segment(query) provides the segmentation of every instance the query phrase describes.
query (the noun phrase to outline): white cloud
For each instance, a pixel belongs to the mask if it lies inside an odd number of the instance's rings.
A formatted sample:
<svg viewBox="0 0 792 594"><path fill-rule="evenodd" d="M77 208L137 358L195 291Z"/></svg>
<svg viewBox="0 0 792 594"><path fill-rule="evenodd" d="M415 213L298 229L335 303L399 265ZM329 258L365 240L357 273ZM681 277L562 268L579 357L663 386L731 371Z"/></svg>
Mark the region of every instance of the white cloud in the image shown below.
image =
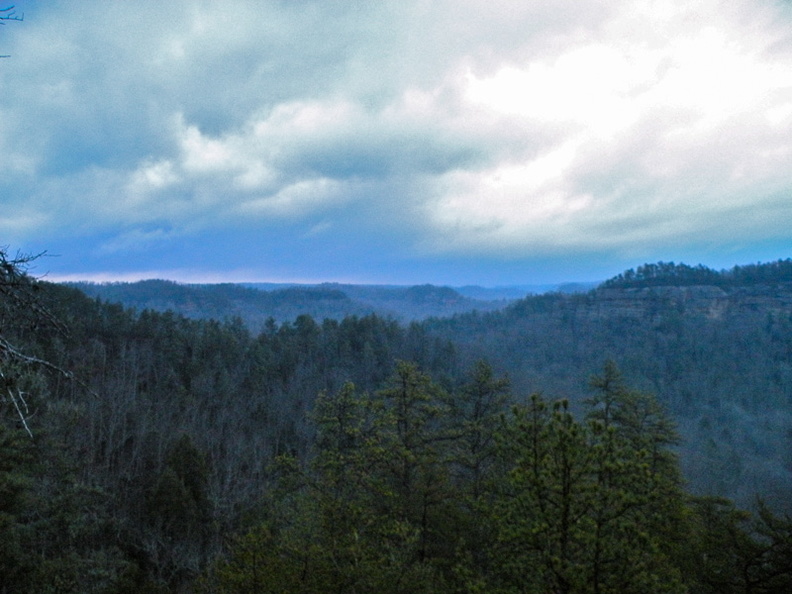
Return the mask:
<svg viewBox="0 0 792 594"><path fill-rule="evenodd" d="M791 146L788 103L792 82L792 44L778 45L778 34L764 16L746 21L724 21L717 13L721 4L713 3L700 15L680 5L659 18L668 26L667 37L645 39L646 25L638 28L633 9L628 7L605 28L609 36L618 31L618 38L598 38L595 30L589 38L548 58L508 64L485 77L467 74L466 100L510 118L558 123L565 131L522 163L502 163L494 168L452 174L438 181L439 199L430 205L431 230L436 234L432 244L446 250L525 252L610 247L625 249L632 245L698 240L697 232L721 242L740 234L747 239L763 231L746 219L744 226L733 221L724 234L714 225L750 205L759 212L792 182L787 166ZM762 218L765 233L775 233L792 215L792 202L781 219ZM619 221L620 231L614 234L610 221Z"/></svg>
<svg viewBox="0 0 792 594"><path fill-rule="evenodd" d="M171 187L179 181L179 177L174 170L173 162L169 160L164 160L158 162L150 163L146 162L142 164L140 168L132 173L130 181L127 190L130 195L147 194L151 192L158 191Z"/></svg>

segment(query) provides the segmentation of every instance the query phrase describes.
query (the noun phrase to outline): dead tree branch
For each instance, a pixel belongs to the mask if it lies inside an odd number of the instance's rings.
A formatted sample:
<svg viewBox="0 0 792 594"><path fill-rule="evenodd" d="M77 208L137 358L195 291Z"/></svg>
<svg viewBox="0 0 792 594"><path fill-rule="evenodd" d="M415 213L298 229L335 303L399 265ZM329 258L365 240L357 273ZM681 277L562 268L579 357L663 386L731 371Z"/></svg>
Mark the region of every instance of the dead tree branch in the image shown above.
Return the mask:
<svg viewBox="0 0 792 594"><path fill-rule="evenodd" d="M28 421L31 415L24 390L17 383L25 368L39 369L58 375L78 385L94 397L99 396L69 371L46 358L35 356L16 344L26 333L38 338L41 332L54 332L63 336L68 334L65 326L46 304L46 288L39 279L29 274L32 263L45 254L27 255L18 253L14 256L9 256L7 247L0 246L0 379L3 384L0 388L0 402L10 403L15 410L26 432L33 437Z"/></svg>
<svg viewBox="0 0 792 594"><path fill-rule="evenodd" d="M0 9L0 25L4 25L8 21L24 21L24 15L17 15L14 7L16 6L12 5L5 8ZM11 55L0 55L0 58L9 58Z"/></svg>
<svg viewBox="0 0 792 594"><path fill-rule="evenodd" d="M16 15L15 5L12 5L5 8L0 9L0 24L5 24L4 21L20 21L20 22L24 20L24 15Z"/></svg>

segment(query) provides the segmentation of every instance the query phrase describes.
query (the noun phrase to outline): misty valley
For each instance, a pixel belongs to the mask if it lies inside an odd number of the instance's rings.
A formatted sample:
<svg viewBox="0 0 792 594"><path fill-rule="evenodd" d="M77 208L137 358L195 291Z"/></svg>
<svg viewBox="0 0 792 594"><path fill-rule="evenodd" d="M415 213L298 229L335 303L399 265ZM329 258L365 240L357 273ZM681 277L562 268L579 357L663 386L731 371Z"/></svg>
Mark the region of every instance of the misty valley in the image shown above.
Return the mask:
<svg viewBox="0 0 792 594"><path fill-rule="evenodd" d="M344 285L189 285L163 281L105 284L44 282L28 273L31 259L0 251L0 592L437 593L789 593L792 581L792 259L722 270L671 263L644 264L597 285L502 289Z"/></svg>

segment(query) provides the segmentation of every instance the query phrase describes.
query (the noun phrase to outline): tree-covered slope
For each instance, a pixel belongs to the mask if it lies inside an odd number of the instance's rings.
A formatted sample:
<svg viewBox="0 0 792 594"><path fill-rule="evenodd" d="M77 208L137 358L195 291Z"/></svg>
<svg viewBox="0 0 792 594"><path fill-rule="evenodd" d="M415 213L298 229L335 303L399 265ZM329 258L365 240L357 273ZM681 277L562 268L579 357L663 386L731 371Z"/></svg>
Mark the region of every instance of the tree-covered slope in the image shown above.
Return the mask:
<svg viewBox="0 0 792 594"><path fill-rule="evenodd" d="M624 273L585 295L552 294L528 297L494 313L462 315L425 324L430 334L455 343L463 363L484 357L510 376L519 393L539 390L549 394L566 394L576 402L585 397L584 379L608 357L618 362L631 383L656 394L678 422L683 439L680 449L685 474L695 491L722 494L750 504L760 484L765 495L788 508L792 479L792 452L788 433L792 422L792 268L789 260L775 263L736 268L722 273L681 265L649 265L639 268L640 273Z"/></svg>
<svg viewBox="0 0 792 594"><path fill-rule="evenodd" d="M300 592L597 591L601 591L786 592L792 582L788 560L792 523L777 513L789 512L792 361L792 314L786 281L741 282L732 286L605 286L584 295L547 294L523 299L498 312L467 314L406 325L374 314L318 321L307 315L252 331L238 319L206 320L151 309L133 310L92 298L73 288L40 282L18 274L0 277L0 532L0 585L14 592L263 591ZM741 506L756 507L756 495L768 500L753 518L723 499L691 498L690 492L735 497Z"/></svg>

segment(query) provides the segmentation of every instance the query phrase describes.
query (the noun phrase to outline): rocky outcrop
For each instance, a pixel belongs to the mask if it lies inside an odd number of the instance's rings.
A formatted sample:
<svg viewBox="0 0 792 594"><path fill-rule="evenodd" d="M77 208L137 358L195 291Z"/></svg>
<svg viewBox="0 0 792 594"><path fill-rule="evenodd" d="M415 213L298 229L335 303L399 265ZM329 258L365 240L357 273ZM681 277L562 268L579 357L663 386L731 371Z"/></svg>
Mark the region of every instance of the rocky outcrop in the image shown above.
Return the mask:
<svg viewBox="0 0 792 594"><path fill-rule="evenodd" d="M792 314L792 282L773 285L758 285L725 289L714 286L687 286L683 287L665 286L638 288L601 288L592 293L593 298L591 302L596 316L617 315L644 318L651 318L662 312L677 311L681 314L700 315L713 319L718 319L730 314L758 311L776 314Z"/></svg>

